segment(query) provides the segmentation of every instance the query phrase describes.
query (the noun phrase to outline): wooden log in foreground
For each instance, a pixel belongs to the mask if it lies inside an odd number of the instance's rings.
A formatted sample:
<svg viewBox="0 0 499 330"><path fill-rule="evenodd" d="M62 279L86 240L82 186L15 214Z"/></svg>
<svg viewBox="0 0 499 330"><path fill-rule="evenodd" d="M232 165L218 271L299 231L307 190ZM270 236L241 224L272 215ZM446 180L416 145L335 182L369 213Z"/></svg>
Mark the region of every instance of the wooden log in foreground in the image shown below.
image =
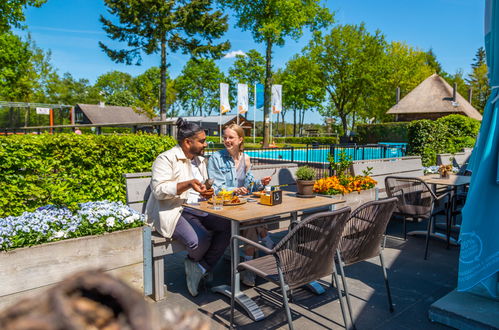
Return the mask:
<svg viewBox="0 0 499 330"><path fill-rule="evenodd" d="M100 329L113 330L121 329L140 330L144 329L159 330L189 329L196 330L206 330L210 327L197 317L187 313L170 312L165 314L169 319L160 318L153 306L147 302L141 294L120 280L100 271L93 270L75 274L44 293L31 298L22 300L0 313L0 328L6 330L20 330L24 329L55 330Z"/></svg>

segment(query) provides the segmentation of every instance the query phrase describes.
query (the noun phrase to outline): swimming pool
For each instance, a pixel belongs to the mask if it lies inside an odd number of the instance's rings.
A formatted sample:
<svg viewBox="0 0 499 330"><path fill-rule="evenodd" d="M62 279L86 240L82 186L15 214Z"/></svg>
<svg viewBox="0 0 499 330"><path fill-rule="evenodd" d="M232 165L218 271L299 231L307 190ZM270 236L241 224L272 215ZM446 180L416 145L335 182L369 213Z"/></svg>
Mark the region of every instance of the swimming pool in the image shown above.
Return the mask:
<svg viewBox="0 0 499 330"><path fill-rule="evenodd" d="M352 160L377 159L385 158L400 157L405 156L405 145L397 144L392 144L390 145L364 146L332 147L300 148L245 150L246 153L251 157L256 159L279 160L285 160L297 162L320 163L329 163L328 158L330 153L334 153L335 162L339 161L342 152L351 157Z"/></svg>

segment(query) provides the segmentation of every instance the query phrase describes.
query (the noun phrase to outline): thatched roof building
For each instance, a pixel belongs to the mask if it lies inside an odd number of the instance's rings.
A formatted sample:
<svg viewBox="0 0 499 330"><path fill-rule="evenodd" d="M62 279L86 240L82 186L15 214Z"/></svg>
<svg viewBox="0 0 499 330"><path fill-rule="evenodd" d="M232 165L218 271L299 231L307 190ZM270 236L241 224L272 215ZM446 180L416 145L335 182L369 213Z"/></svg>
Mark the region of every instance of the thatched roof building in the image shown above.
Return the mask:
<svg viewBox="0 0 499 330"><path fill-rule="evenodd" d="M386 112L395 116L395 121L408 121L424 119L435 119L452 114L460 114L475 119L482 120L482 115L465 99L446 82L443 78L434 73L415 88L395 105Z"/></svg>

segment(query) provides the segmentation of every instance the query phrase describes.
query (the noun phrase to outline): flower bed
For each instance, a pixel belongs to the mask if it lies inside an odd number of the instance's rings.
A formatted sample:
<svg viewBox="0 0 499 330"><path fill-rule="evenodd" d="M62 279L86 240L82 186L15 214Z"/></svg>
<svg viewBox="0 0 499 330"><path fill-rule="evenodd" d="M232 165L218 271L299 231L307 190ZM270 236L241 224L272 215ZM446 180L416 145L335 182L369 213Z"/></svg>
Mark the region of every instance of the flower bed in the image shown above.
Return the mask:
<svg viewBox="0 0 499 330"><path fill-rule="evenodd" d="M348 194L355 191L358 192L369 189L374 188L377 183L375 180L368 176L333 176L317 180L314 185L314 192L320 194L329 195Z"/></svg>
<svg viewBox="0 0 499 330"><path fill-rule="evenodd" d="M66 208L49 205L41 208L34 212L26 212L17 217L11 216L4 218L0 218L0 250L7 250L66 239L99 234L143 226L144 222L144 216L120 202L99 201L79 204L79 209L73 212Z"/></svg>

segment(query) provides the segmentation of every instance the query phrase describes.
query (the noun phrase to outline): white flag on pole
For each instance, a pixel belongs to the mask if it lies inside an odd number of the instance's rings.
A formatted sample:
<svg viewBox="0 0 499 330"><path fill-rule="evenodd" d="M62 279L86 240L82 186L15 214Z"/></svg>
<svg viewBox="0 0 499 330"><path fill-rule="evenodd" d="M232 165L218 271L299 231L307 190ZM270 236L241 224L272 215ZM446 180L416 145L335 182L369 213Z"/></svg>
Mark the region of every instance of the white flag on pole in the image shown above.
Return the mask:
<svg viewBox="0 0 499 330"><path fill-rule="evenodd" d="M220 113L223 114L230 111L229 94L229 85L226 83L220 83Z"/></svg>
<svg viewBox="0 0 499 330"><path fill-rule="evenodd" d="M276 114L281 112L282 110L282 85L272 85L272 96L271 98L272 112Z"/></svg>
<svg viewBox="0 0 499 330"><path fill-rule="evenodd" d="M248 85L246 84L238 84L237 87L238 112L239 114L243 114L247 112L249 107L248 89Z"/></svg>

